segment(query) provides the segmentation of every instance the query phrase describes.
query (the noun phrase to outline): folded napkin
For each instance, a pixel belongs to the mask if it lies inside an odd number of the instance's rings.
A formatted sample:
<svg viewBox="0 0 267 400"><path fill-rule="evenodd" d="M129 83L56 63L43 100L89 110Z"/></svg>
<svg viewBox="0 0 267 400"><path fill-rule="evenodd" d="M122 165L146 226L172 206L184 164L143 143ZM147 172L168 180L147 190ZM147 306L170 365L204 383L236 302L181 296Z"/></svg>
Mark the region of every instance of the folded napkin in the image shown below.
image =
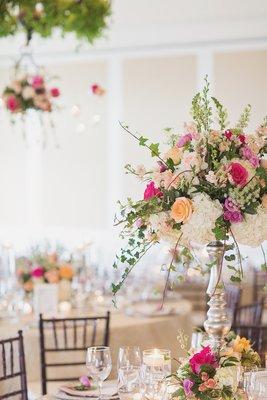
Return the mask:
<svg viewBox="0 0 267 400"><path fill-rule="evenodd" d="M81 391L74 388L74 385L65 385L60 387L58 391L54 396L55 397L59 399L66 400L71 400L92 399L96 399L99 397L98 390L87 390ZM118 395L117 390L116 383L109 382L105 382L102 389L102 395L105 400L114 400L118 399Z"/></svg>

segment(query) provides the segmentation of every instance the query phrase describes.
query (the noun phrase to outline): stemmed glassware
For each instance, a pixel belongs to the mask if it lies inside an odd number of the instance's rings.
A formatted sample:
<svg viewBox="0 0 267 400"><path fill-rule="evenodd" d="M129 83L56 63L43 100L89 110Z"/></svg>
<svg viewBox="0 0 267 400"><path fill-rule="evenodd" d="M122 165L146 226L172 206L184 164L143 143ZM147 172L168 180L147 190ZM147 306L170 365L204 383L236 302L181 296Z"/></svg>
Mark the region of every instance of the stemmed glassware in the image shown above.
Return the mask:
<svg viewBox="0 0 267 400"><path fill-rule="evenodd" d="M267 386L265 381L267 377L267 370L265 375L265 370L260 370L256 369L256 370L251 371L244 374L244 378L243 385L246 395L247 393L248 400L267 400ZM263 372L264 376L262 374Z"/></svg>
<svg viewBox="0 0 267 400"><path fill-rule="evenodd" d="M112 367L112 363L111 358L110 351L109 347L103 346L98 346L94 347L90 347L87 349L86 362L86 366L88 370L89 375L97 382L99 393L99 400L103 399L102 398L102 388L103 382L110 374Z"/></svg>
<svg viewBox="0 0 267 400"><path fill-rule="evenodd" d="M138 399L139 395L141 397L141 374L142 358L140 348L136 346L137 347L120 347L119 352L117 365L118 377L118 395L121 400L129 400L133 398Z"/></svg>

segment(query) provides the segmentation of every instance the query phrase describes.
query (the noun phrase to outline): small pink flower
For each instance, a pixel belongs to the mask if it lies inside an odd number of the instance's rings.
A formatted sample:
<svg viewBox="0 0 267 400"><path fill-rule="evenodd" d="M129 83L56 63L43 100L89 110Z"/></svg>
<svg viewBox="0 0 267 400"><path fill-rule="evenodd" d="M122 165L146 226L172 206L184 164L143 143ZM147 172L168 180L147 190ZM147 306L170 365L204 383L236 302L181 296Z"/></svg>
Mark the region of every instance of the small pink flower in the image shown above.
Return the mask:
<svg viewBox="0 0 267 400"><path fill-rule="evenodd" d="M42 266L38 266L31 271L31 276L35 278L39 278L43 276L44 274L44 270Z"/></svg>
<svg viewBox="0 0 267 400"><path fill-rule="evenodd" d="M82 385L89 388L90 386L91 388L91 382L89 378L87 377L89 376L84 375L80 377L79 380Z"/></svg>
<svg viewBox="0 0 267 400"><path fill-rule="evenodd" d="M93 84L92 86L91 84L91 89L93 94L95 95L102 96L104 93L105 95L105 89L103 88L98 84Z"/></svg>
<svg viewBox="0 0 267 400"><path fill-rule="evenodd" d="M38 75L37 75L32 78L31 86L32 85L34 89L37 89L43 86L44 82L44 80L42 76Z"/></svg>
<svg viewBox="0 0 267 400"><path fill-rule="evenodd" d="M50 93L52 97L59 97L60 95L60 90L56 87L50 89Z"/></svg>
<svg viewBox="0 0 267 400"><path fill-rule="evenodd" d="M255 154L249 146L246 145L241 148L240 152L243 158L249 161L251 165L255 168L259 167L260 163L259 157Z"/></svg>
<svg viewBox="0 0 267 400"><path fill-rule="evenodd" d="M19 103L16 97L17 96L11 95L6 99L6 106L11 112L15 112L19 106Z"/></svg>
<svg viewBox="0 0 267 400"><path fill-rule="evenodd" d="M186 395L187 396L191 396L192 394L191 387L192 389L193 383L190 379L185 379L183 382L183 388Z"/></svg>
<svg viewBox="0 0 267 400"><path fill-rule="evenodd" d="M235 211L239 211L239 207L238 206L235 202L231 197L227 197L229 198L226 198L224 203L224 207L226 210L227 211L233 212Z"/></svg>
<svg viewBox="0 0 267 400"><path fill-rule="evenodd" d="M160 197L164 194L159 190L161 189L156 188L154 183L152 180L147 186L144 193L144 200L149 200L154 197Z"/></svg>
<svg viewBox="0 0 267 400"><path fill-rule="evenodd" d="M184 147L186 144L192 141L192 135L193 134L189 133L187 134L186 134L180 137L176 145L177 145L178 148Z"/></svg>
<svg viewBox="0 0 267 400"><path fill-rule="evenodd" d="M205 386L209 389L214 389L216 386L216 381L213 379L212 378L208 379L205 383Z"/></svg>
<svg viewBox="0 0 267 400"><path fill-rule="evenodd" d="M231 140L231 139L233 135L233 134L230 130L226 130L224 133L225 137L229 140Z"/></svg>
<svg viewBox="0 0 267 400"><path fill-rule="evenodd" d="M210 346L206 346L199 352L195 354L189 359L189 363L193 372L198 374L200 371L202 365L207 364L211 365L212 367L216 368L218 365L215 354L213 352Z"/></svg>
<svg viewBox="0 0 267 400"><path fill-rule="evenodd" d="M203 380L204 382L208 380L209 379L209 375L205 372L202 372L201 375L202 382Z"/></svg>
<svg viewBox="0 0 267 400"><path fill-rule="evenodd" d="M157 161L157 165L158 164L160 169L160 173L162 173L166 171L167 170L167 166L161 161Z"/></svg>
<svg viewBox="0 0 267 400"><path fill-rule="evenodd" d="M248 177L248 172L241 164L237 162L233 162L230 166L230 174L233 181L237 186L241 186L242 187L247 183Z"/></svg>
<svg viewBox="0 0 267 400"><path fill-rule="evenodd" d="M202 383L198 388L199 391L202 392L203 392L207 390L207 388L205 384L206 383Z"/></svg>
<svg viewBox="0 0 267 400"><path fill-rule="evenodd" d="M138 228L142 227L143 226L143 222L142 218L138 218L135 223Z"/></svg>
<svg viewBox="0 0 267 400"><path fill-rule="evenodd" d="M240 134L239 136L238 134L238 137L241 143L245 143L246 141L246 136L244 134Z"/></svg>

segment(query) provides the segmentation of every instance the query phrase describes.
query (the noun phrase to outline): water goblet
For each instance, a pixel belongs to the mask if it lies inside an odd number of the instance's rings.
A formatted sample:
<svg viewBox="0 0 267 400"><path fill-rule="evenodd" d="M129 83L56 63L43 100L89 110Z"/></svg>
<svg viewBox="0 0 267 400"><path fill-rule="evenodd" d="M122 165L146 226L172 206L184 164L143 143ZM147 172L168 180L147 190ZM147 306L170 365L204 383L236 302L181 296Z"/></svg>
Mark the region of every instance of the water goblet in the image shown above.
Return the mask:
<svg viewBox="0 0 267 400"><path fill-rule="evenodd" d="M99 400L103 399L102 398L102 388L103 382L110 374L112 367L110 351L109 347L103 346L97 346L93 347L89 347L87 350L86 361L86 365L89 374L97 383L99 394Z"/></svg>
<svg viewBox="0 0 267 400"><path fill-rule="evenodd" d="M141 399L141 370L142 360L140 348L136 346L134 347L121 347L119 350L117 366L118 376L118 395L121 400L129 400L134 398L136 400Z"/></svg>

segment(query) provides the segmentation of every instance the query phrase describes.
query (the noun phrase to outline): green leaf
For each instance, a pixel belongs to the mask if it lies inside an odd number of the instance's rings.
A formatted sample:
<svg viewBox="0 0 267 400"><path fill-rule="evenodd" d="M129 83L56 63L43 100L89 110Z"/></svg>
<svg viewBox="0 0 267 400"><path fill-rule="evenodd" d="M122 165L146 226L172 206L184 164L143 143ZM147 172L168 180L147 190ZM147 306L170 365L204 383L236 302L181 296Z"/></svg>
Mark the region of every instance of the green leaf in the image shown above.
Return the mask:
<svg viewBox="0 0 267 400"><path fill-rule="evenodd" d="M139 139L139 145L141 146L145 146L148 140L148 139L142 136L140 136Z"/></svg>
<svg viewBox="0 0 267 400"><path fill-rule="evenodd" d="M150 151L151 149L151 156L154 157L158 157L160 155L159 150L159 143L152 143L149 146Z"/></svg>
<svg viewBox="0 0 267 400"><path fill-rule="evenodd" d="M229 255L225 255L225 260L228 261L234 261L236 258L237 257L233 254Z"/></svg>

